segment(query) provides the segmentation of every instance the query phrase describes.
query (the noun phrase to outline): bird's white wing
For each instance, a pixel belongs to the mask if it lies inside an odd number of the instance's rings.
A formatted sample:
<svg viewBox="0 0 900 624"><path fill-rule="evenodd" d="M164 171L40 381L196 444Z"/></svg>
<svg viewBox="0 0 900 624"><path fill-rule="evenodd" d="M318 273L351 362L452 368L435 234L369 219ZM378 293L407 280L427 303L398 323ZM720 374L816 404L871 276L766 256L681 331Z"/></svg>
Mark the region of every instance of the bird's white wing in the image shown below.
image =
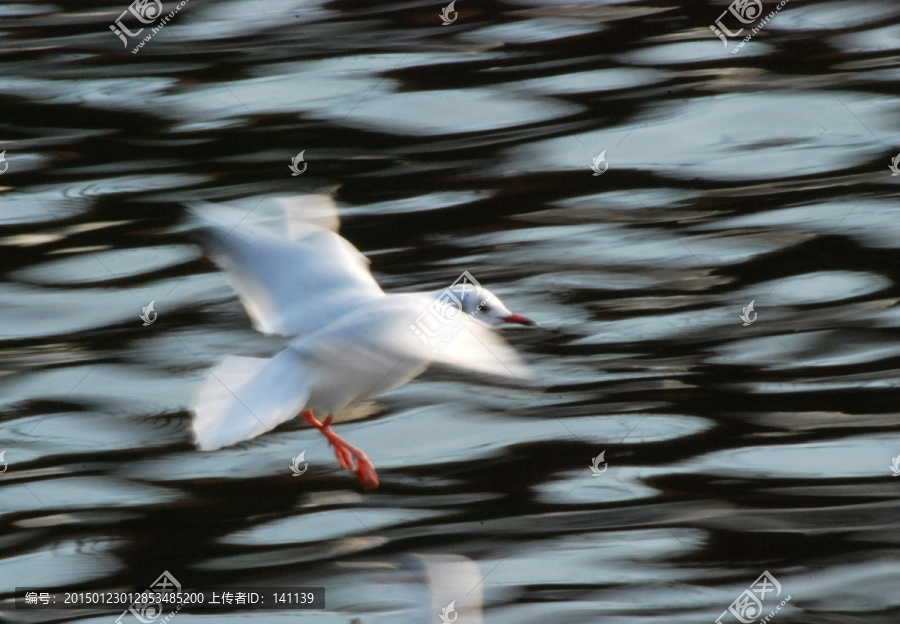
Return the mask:
<svg viewBox="0 0 900 624"><path fill-rule="evenodd" d="M517 353L495 329L478 320L470 319L461 331L436 351L432 350L434 363L493 375L513 378L522 382L533 380L533 373Z"/></svg>
<svg viewBox="0 0 900 624"><path fill-rule="evenodd" d="M276 197L272 199L273 203L281 208L282 214L286 227L286 234L288 238L295 240L307 235L309 226L327 229L337 234L340 226L339 216L334 202L330 196L322 195L298 195L290 196Z"/></svg>
<svg viewBox="0 0 900 624"><path fill-rule="evenodd" d="M287 349L270 359L231 356L212 369L195 399L192 429L197 446L202 450L214 450L256 437L299 414L305 405L309 394L306 369L295 351Z"/></svg>
<svg viewBox="0 0 900 624"><path fill-rule="evenodd" d="M309 362L317 362L309 367L335 387L335 392L345 391L347 395L324 407L337 410L344 405L341 399L363 399L377 395L398 386L419 374L430 364L436 363L493 375L515 378L524 381L531 378L531 372L518 355L497 332L487 325L466 315L455 323L439 326L444 333L439 336L431 336L439 329L432 323L423 339L421 315L431 315L436 299L424 294L388 294L383 298L347 315L315 333L295 339L291 344ZM351 393L347 388L351 386L358 388Z"/></svg>
<svg viewBox="0 0 900 624"><path fill-rule="evenodd" d="M396 312L397 316L402 318L402 323L398 323L393 337L406 352L422 354L433 363L499 376L516 378L523 381L532 377L531 371L516 352L512 349L499 332L487 324L432 295L404 295L403 309Z"/></svg>
<svg viewBox="0 0 900 624"><path fill-rule="evenodd" d="M301 196L262 202L249 216L242 210L209 204L191 206L198 227L206 233L204 242L217 264L226 271L229 280L259 331L290 336L310 332L371 301L384 297L384 293L371 275L366 258L347 241L330 229L338 225L336 213L330 212L330 201L319 196ZM260 209L262 214L253 216Z"/></svg>
<svg viewBox="0 0 900 624"><path fill-rule="evenodd" d="M338 233L340 221L336 205L330 195L316 194L304 194L302 195L289 195L267 196L263 198L251 197L237 200L228 205L208 202L192 202L188 204L192 211L206 221L212 222L230 231L234 227L241 224L264 228L281 237L296 240L309 233L310 227L325 229Z"/></svg>

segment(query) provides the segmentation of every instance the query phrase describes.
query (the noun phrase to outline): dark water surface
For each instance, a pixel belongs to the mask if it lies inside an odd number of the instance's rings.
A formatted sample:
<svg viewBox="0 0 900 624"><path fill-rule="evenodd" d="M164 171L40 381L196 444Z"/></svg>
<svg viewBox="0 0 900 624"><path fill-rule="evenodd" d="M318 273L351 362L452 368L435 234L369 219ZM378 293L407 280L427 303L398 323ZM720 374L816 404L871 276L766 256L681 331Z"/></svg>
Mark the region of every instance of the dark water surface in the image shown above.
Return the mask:
<svg viewBox="0 0 900 624"><path fill-rule="evenodd" d="M109 28L128 4L106 1L0 4L0 147L9 166L0 179L0 447L7 470L0 478L0 616L6 621L113 621L117 613L12 610L13 587L146 587L165 569L187 586L324 586L327 610L177 615L177 621L362 623L441 622L410 554L460 555L478 570L458 602L458 624L480 622L465 606L482 593L484 623L711 624L767 569L782 589L764 601L765 614L791 596L772 622L821 624L900 622L900 481L890 467L900 452L897 385L900 362L900 180L888 167L900 148L900 5L895 1L789 2L736 54L708 29L728 6L721 3L456 1L457 21L442 27L440 2L190 0L137 54L123 44ZM269 357L282 341L256 333L230 287L184 231L185 202L203 199L251 207L272 193L303 193L333 190L347 237L371 259L374 274L387 291L440 289L466 270L544 328L505 332L541 380L538 389L437 370L377 400L374 416L338 428L378 466L382 487L361 491L318 434L296 421L248 443L213 453L194 451L189 431L191 399L209 368L229 354ZM289 461L305 449L309 470L293 479ZM302 150L309 169L293 177L287 165ZM152 299L159 319L146 328L138 317ZM758 319L745 327L738 316L753 299ZM605 150L607 172L592 176L592 159ZM608 471L595 478L589 466L602 451ZM721 21L734 32L741 25L730 14Z"/></svg>

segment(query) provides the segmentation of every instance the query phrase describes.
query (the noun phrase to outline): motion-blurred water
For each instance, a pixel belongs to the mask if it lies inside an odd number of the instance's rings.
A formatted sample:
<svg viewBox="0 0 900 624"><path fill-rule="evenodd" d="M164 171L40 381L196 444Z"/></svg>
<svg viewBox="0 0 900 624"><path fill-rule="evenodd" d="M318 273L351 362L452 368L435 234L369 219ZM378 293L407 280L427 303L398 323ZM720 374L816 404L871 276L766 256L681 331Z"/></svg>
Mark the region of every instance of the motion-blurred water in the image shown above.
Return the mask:
<svg viewBox="0 0 900 624"><path fill-rule="evenodd" d="M134 54L149 27L126 47L110 29L126 3L59 1L0 5L0 143L8 167L0 178L0 445L7 468L0 481L0 608L4 621L113 621L110 613L12 610L13 587L145 587L167 569L186 586L325 586L326 611L221 614L215 621L412 623L414 603L429 599L408 559L412 553L465 556L478 565L485 623L712 624L765 569L779 580L786 605L773 619L781 623L896 622L900 613L899 480L892 478L891 459L900 455L897 389L900 360L900 179L887 168L900 148L900 6L893 0L788 3L736 54L708 29L728 6L699 0L683 7L645 0L574 3L457 0L455 22L441 26L441 3L290 0L190 0ZM253 204L273 193L335 192L346 237L371 259L373 272L387 291L440 289L466 270L545 329L505 332L538 374L538 390L435 370L378 400L375 416L338 428L378 466L382 488L363 493L317 433L297 423L215 454L195 452L188 433L190 399L210 367L228 354L266 357L282 343L254 332L234 293L185 232L183 203L198 199ZM305 449L308 472L293 479L290 460ZM308 169L292 177L288 165L301 150ZM138 316L152 299L158 318L146 327ZM759 317L748 327L738 317L751 300ZM595 478L589 465L603 451L607 470ZM603 151L608 171L594 176L590 164ZM212 617L181 612L182 623Z"/></svg>

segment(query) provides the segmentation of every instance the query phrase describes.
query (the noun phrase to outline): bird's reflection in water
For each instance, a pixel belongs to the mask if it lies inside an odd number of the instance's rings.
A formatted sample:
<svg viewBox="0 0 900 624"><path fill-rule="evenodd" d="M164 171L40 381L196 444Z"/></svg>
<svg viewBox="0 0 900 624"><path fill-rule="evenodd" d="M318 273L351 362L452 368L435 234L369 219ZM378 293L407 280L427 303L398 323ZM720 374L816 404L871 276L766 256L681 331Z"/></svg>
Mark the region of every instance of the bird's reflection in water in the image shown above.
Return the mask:
<svg viewBox="0 0 900 624"><path fill-rule="evenodd" d="M401 620L405 624L451 624L457 621L467 624L482 624L483 576L480 568L476 562L464 556L441 554L413 554L400 558L395 566L390 582L392 589L397 588L401 596L401 601L408 605Z"/></svg>

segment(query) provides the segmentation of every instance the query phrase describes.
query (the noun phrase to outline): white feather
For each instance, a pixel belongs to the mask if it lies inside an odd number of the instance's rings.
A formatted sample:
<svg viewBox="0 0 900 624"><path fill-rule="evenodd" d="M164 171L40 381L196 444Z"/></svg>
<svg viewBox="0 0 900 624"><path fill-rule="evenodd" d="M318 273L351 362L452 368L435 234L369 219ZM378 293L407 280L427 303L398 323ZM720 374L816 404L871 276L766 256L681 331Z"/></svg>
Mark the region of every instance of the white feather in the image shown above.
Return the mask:
<svg viewBox="0 0 900 624"><path fill-rule="evenodd" d="M307 402L308 390L305 377L307 373L303 363L290 348L269 359L231 356L212 369L196 398L192 428L196 444L202 450L214 450L253 438L296 416Z"/></svg>
<svg viewBox="0 0 900 624"><path fill-rule="evenodd" d="M257 329L264 333L292 336L311 331L352 310L384 295L368 269L368 261L346 240L317 223L334 224L320 202L312 204L307 222L303 220L303 202L300 197L282 201L288 205L291 216L286 222L283 212L278 221L271 216L239 219L240 210L213 205L193 206L192 211L207 235L211 256L225 272Z"/></svg>

